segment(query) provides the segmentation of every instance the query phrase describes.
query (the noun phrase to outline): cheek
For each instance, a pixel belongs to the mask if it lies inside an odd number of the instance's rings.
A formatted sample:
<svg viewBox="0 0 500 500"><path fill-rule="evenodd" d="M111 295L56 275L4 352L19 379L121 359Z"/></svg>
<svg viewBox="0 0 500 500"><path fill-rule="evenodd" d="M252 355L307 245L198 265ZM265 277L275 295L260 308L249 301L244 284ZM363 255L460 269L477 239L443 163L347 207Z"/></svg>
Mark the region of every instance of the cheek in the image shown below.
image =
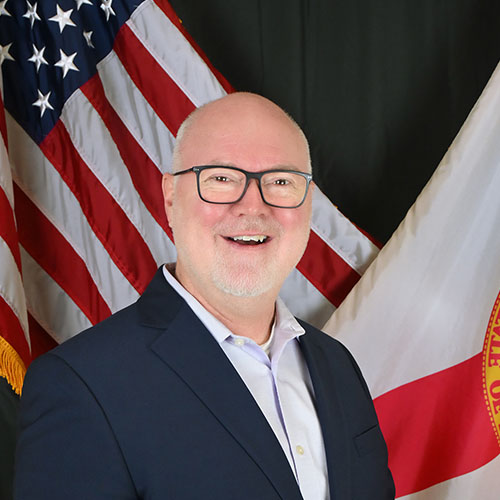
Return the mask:
<svg viewBox="0 0 500 500"><path fill-rule="evenodd" d="M293 209L280 214L277 218L284 229L287 233L302 234L308 233L308 229L310 225L311 215L309 207L301 207L298 209Z"/></svg>
<svg viewBox="0 0 500 500"><path fill-rule="evenodd" d="M198 199L190 198L192 199L185 199L175 205L173 210L172 225L174 236L178 239L195 242L197 247L203 247L213 235L213 226L221 219L220 206L208 204Z"/></svg>
<svg viewBox="0 0 500 500"><path fill-rule="evenodd" d="M309 238L310 228L310 213L308 210L304 210L299 213L292 213L281 217L280 222L284 231L283 238L283 244L284 250L290 259L294 259L305 250Z"/></svg>

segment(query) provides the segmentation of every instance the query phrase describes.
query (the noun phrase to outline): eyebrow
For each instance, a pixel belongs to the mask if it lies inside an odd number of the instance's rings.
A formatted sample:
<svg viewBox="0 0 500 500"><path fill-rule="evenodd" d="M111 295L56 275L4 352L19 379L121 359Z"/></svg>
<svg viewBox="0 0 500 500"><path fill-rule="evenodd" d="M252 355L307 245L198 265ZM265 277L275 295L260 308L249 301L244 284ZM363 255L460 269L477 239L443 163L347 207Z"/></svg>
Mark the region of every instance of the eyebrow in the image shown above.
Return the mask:
<svg viewBox="0 0 500 500"><path fill-rule="evenodd" d="M288 165L283 165L279 164L260 171L277 170L301 171L300 167ZM244 170L243 168L233 163L221 161L212 162L204 163L204 165L209 166L231 167L240 168ZM304 173L310 173L307 169Z"/></svg>

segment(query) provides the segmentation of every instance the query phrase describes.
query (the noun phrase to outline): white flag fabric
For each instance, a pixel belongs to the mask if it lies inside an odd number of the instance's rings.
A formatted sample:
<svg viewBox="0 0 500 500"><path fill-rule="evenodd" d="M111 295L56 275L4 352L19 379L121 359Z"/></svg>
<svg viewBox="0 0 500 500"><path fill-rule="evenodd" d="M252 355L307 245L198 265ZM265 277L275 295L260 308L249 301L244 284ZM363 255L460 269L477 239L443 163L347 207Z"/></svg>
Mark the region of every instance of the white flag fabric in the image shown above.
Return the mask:
<svg viewBox="0 0 500 500"><path fill-rule="evenodd" d="M500 496L500 161L500 64L454 142L429 182L400 226L347 298L326 324L325 329L346 345L357 359L370 387L389 450L389 463L395 479L397 497L409 500L498 500Z"/></svg>

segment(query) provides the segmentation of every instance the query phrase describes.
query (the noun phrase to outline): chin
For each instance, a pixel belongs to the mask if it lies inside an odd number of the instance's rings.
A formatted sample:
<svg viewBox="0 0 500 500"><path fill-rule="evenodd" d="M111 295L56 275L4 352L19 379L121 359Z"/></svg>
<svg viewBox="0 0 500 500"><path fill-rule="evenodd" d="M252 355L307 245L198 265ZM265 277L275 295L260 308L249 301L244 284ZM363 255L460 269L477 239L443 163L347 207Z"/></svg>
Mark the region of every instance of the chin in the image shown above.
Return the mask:
<svg viewBox="0 0 500 500"><path fill-rule="evenodd" d="M240 270L231 274L227 269L217 269L212 274L212 281L219 290L229 295L237 297L256 297L266 293L275 288L280 289L277 285L277 278L274 274L262 269L251 273Z"/></svg>

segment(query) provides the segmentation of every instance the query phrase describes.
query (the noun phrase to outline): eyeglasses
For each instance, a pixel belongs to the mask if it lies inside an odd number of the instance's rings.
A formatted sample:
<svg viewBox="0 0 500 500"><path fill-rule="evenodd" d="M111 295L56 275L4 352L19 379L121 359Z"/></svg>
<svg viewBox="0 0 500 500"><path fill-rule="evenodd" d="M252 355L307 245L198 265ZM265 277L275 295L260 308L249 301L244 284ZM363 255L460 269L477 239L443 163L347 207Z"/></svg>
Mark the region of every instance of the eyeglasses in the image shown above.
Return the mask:
<svg viewBox="0 0 500 500"><path fill-rule="evenodd" d="M176 172L172 175L181 175L192 171L196 173L198 193L200 198L205 202L217 204L229 204L236 203L242 199L246 192L251 179L256 179L262 199L267 205L279 208L296 208L303 204L313 175L304 172L284 169L275 169L259 172L249 172L239 168L230 166L210 166L197 166L184 170Z"/></svg>

